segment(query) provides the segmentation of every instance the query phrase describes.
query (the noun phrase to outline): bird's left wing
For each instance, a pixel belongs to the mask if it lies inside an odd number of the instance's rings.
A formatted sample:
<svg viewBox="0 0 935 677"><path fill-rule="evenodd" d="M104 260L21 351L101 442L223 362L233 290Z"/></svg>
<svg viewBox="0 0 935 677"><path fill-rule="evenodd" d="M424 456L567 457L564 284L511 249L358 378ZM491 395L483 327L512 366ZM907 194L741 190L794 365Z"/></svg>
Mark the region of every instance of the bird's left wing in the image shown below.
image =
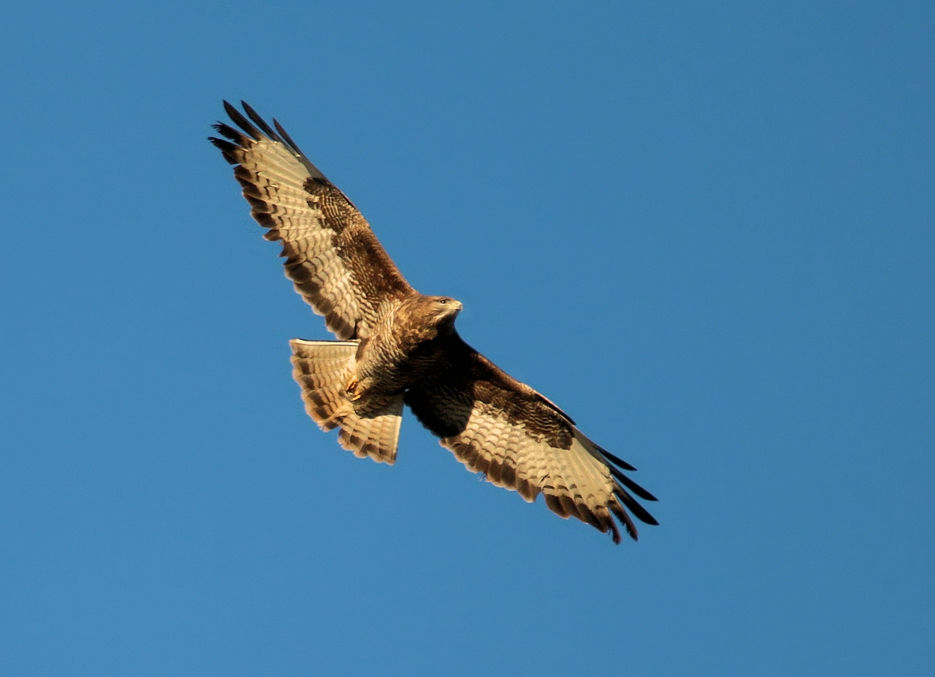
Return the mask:
<svg viewBox="0 0 935 677"><path fill-rule="evenodd" d="M615 542L620 543L620 533L614 517L622 523L634 541L639 535L629 513L648 524L658 523L636 500L632 494L646 500L657 500L621 471L634 468L598 446L582 434L565 414L538 392L512 378L466 344L455 334L451 339L437 368L417 385L407 392L405 400L422 423L470 470L484 473L487 480L496 485L517 491L528 501L534 501L541 491L548 507L563 518L573 516L605 533L610 530Z"/></svg>

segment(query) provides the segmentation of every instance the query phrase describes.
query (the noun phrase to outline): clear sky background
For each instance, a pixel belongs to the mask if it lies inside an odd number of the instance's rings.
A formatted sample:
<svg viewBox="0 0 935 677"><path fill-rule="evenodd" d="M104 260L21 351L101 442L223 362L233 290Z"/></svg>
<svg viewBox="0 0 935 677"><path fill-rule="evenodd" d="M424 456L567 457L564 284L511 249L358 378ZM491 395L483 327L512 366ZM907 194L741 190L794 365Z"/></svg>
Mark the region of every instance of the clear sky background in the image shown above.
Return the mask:
<svg viewBox="0 0 935 677"><path fill-rule="evenodd" d="M935 4L930 2L410 3L235 2L53 3L10 1L0 23L3 230L0 278L0 673L6 675L935 675L935 125ZM473 477L409 415L404 422L398 464L391 468L355 458L307 419L290 372L288 338L329 336L283 277L275 245L263 241L226 163L206 140L226 97L278 118L315 163L354 200L414 287L462 299L461 333L475 348L564 407L590 437L640 468L636 478L661 498L639 542L623 544Z"/></svg>

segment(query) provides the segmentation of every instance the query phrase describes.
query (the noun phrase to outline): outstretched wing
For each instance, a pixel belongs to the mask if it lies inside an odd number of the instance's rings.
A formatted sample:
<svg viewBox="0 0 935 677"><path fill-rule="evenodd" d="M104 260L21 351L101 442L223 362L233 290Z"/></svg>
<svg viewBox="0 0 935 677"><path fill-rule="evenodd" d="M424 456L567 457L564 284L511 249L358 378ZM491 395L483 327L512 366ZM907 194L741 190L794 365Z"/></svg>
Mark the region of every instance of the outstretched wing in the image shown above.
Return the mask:
<svg viewBox="0 0 935 677"><path fill-rule="evenodd" d="M548 507L563 518L573 516L604 532L611 531L614 542L621 542L615 516L635 541L639 536L630 514L649 525L658 523L636 500L633 495L652 502L656 499L621 471L635 469L586 438L563 412L536 391L510 377L454 334L437 369L406 394L405 401L424 425L441 439L441 443L472 471L485 473L486 479L495 485L518 491L527 501L534 501L541 491Z"/></svg>
<svg viewBox="0 0 935 677"><path fill-rule="evenodd" d="M226 139L211 137L211 142L220 149L228 162L235 166L234 175L242 186L244 196L251 205L253 218L268 230L264 238L282 242L285 271L297 290L318 314L324 315L327 327L342 340L366 338L373 327L380 305L387 300L405 296L413 291L374 235L368 223L348 198L307 159L276 120L274 130L248 105L242 102L248 119L225 100L224 107L238 129L220 122L213 127Z"/></svg>

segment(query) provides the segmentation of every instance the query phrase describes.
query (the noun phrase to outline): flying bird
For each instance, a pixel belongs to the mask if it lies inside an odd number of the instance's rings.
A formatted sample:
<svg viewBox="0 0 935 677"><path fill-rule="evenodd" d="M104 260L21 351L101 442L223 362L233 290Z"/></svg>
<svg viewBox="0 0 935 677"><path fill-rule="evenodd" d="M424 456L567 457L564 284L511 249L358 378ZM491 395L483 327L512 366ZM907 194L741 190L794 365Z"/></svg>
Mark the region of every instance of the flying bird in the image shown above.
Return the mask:
<svg viewBox="0 0 935 677"><path fill-rule="evenodd" d="M463 305L451 297L422 295L408 284L353 203L313 165L274 118L272 127L243 101L244 114L225 100L224 107L236 127L219 121L214 127L222 138L209 137L231 165L255 220L266 229L264 239L281 242L286 276L315 312L323 316L336 341L291 340L293 375L300 387L308 415L325 431L339 428L339 444L356 455L391 464L395 461L404 404L471 471L482 473L490 483L516 491L529 503L543 493L546 505L563 518L574 517L612 535L615 544L622 540L615 517L635 541L639 535L631 515L646 524L658 523L633 496L649 501L657 499L623 472L636 469L587 438L557 405L524 383L512 378L462 340L453 324Z"/></svg>

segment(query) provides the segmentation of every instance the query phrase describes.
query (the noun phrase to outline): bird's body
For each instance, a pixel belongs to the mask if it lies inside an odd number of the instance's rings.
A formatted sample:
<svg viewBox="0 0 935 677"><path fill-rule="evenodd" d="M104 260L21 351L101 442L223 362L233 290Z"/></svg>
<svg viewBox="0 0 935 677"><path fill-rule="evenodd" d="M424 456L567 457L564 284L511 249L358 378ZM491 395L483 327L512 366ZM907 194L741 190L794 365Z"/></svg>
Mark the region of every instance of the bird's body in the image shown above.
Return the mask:
<svg viewBox="0 0 935 677"><path fill-rule="evenodd" d="M402 394L415 385L436 365L443 354L446 340L454 333L454 320L462 306L458 301L445 297L429 297L415 292L398 303L387 304L379 316L371 334L359 343L346 392L359 411L376 398Z"/></svg>
<svg viewBox="0 0 935 677"><path fill-rule="evenodd" d="M244 103L247 117L225 102L226 111L243 132L221 122L215 127L225 139L211 138L232 165L257 222L269 229L265 238L282 241L287 276L314 310L323 316L339 341L292 341L294 376L301 387L308 414L325 430L340 428L339 442L357 455L394 463L404 404L470 469L484 474L491 483L518 491L529 502L543 492L548 507L563 517L574 516L621 540L614 516L622 522L634 540L638 534L628 511L647 524L657 523L629 492L649 501L656 499L621 471L636 469L590 441L556 405L528 386L513 379L464 342L453 325L462 305L451 297L422 295L407 283L352 203L306 158L277 122L275 131Z"/></svg>

